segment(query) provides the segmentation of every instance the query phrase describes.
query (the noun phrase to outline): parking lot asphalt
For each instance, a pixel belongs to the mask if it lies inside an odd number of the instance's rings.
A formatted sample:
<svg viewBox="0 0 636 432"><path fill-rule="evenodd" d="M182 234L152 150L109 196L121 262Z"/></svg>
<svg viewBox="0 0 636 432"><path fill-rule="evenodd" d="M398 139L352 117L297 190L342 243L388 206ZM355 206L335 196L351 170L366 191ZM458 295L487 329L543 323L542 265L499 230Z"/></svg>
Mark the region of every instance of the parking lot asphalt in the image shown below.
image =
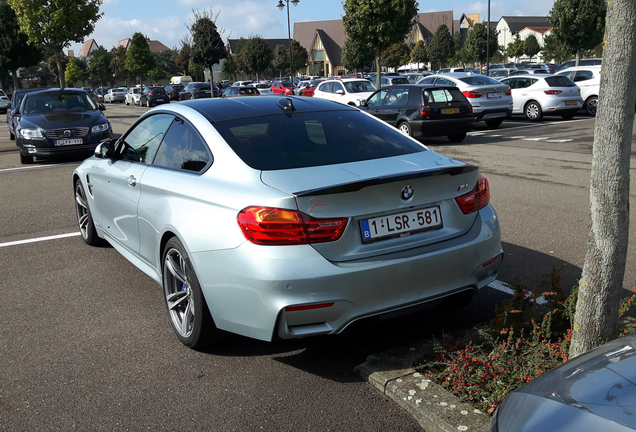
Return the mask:
<svg viewBox="0 0 636 432"><path fill-rule="evenodd" d="M88 248L78 239L69 178L77 162L44 162L21 168L13 141L7 140L6 125L0 119L0 198L5 205L0 211L0 257L5 263L0 287L13 295L4 305L1 322L5 330L0 345L4 368L0 376L0 430L175 430L379 430L435 430L431 412L460 419L437 430L482 430L488 420L449 400L436 401L435 387L409 369L410 359L424 349L423 340L487 320L495 304L506 296L493 289L484 289L468 308L451 313L435 310L391 321L369 324L339 336L267 343L231 336L217 349L198 353L181 346L172 335L158 287L111 248ZM534 125L516 118L494 131L478 124L463 144L451 144L444 139L422 141L440 153L479 165L491 183L493 204L499 213L506 256L500 280L507 282L519 275L532 286L552 266L566 265L563 272L567 284L575 283L584 259L589 210L587 194L591 156L593 119L580 115L572 122L548 120ZM147 108L113 105L105 111L119 135ZM626 288L635 282L636 274L633 261L626 271ZM469 416L481 418L474 423L460 422ZM361 376L380 390L368 386ZM634 254L633 240L628 253Z"/></svg>

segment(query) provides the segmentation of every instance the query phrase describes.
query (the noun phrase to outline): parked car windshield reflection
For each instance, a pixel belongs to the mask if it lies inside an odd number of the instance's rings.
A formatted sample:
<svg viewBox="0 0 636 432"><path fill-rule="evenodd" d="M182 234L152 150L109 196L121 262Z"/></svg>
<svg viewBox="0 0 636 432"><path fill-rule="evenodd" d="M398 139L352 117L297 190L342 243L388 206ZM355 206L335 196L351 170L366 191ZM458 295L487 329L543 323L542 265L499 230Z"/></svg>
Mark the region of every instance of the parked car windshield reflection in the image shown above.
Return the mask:
<svg viewBox="0 0 636 432"><path fill-rule="evenodd" d="M40 94L30 94L25 102L24 107L23 114L41 114L62 111L83 111L98 110L97 106L87 94L82 94L77 92L69 93L60 92L54 93L48 93Z"/></svg>

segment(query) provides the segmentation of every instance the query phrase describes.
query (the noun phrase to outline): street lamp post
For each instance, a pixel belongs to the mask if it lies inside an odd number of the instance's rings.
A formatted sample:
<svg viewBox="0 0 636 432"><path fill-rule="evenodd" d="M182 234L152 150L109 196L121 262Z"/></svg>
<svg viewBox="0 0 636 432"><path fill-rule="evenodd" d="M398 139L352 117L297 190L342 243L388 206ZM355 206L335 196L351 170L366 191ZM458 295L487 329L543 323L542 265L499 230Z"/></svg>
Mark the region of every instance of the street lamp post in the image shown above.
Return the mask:
<svg viewBox="0 0 636 432"><path fill-rule="evenodd" d="M290 80L293 88L293 70L292 72L293 65L292 57L291 34L291 28L290 24L289 5L290 1L295 7L301 0L284 0L287 4L287 9L288 31L289 50L290 66ZM283 0L279 0L277 7L282 12L285 7Z"/></svg>

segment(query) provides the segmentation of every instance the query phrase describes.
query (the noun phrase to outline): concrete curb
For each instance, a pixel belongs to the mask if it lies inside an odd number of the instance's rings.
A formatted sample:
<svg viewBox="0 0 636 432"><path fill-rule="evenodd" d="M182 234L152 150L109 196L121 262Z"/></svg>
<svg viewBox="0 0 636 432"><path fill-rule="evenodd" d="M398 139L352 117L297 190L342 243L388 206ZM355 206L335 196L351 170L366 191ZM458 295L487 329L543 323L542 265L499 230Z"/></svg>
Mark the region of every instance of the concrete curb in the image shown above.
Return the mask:
<svg viewBox="0 0 636 432"><path fill-rule="evenodd" d="M416 358L432 350L431 345L424 345L418 349L413 347L369 356L366 362L354 368L362 377L412 415L420 424L426 432L454 432L461 431L488 432L490 421L489 417L466 403L459 402L455 396L414 370L411 365Z"/></svg>

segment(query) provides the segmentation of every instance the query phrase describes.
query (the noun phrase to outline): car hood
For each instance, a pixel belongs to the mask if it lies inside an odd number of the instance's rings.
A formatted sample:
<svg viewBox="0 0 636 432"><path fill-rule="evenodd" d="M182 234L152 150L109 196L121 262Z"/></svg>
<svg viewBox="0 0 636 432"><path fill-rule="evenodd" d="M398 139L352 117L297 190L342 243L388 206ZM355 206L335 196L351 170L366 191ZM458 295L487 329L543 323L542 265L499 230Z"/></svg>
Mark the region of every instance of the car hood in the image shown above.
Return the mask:
<svg viewBox="0 0 636 432"><path fill-rule="evenodd" d="M636 430L636 335L627 335L571 360L539 377L520 389L512 393L500 408L499 419L500 424L517 425L514 427L505 427L501 430L511 431L572 430L610 430L615 431ZM516 420L512 417L526 417L525 421ZM554 426L563 423L561 429Z"/></svg>
<svg viewBox="0 0 636 432"><path fill-rule="evenodd" d="M99 110L85 112L76 112L64 111L40 114L35 114L23 115L20 120L20 124L21 128L39 127L45 130L73 127L88 127L106 122L106 117Z"/></svg>

